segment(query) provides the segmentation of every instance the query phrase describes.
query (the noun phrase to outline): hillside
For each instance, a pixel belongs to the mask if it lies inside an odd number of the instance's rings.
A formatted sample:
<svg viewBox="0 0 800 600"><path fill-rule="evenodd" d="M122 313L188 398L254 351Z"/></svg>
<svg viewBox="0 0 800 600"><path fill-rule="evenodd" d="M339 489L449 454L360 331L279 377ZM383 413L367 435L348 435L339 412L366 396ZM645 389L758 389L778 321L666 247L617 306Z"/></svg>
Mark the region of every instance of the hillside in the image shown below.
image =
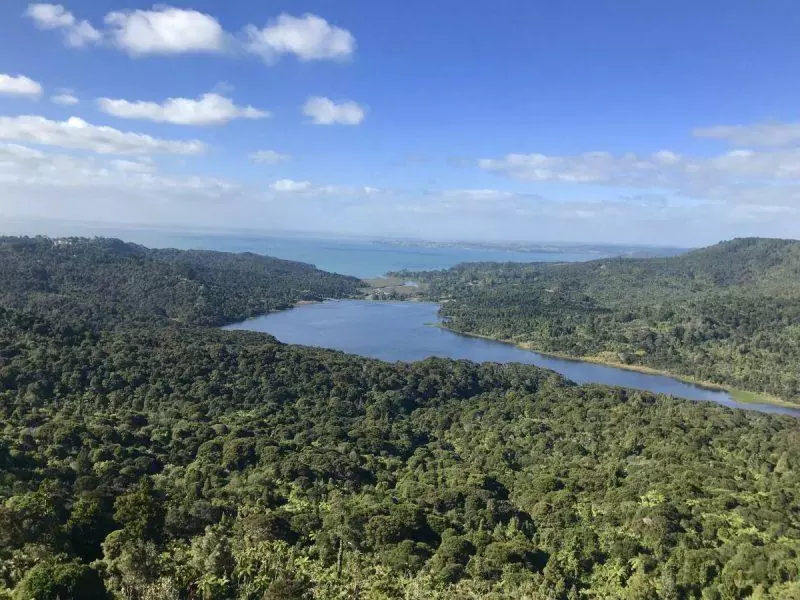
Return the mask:
<svg viewBox="0 0 800 600"><path fill-rule="evenodd" d="M357 293L361 281L355 278L336 275L316 269L311 265L245 253L239 254L205 251L155 250L113 239L99 238L7 238L0 238L0 304L41 315L57 315L60 321L70 320L77 324L88 324L105 329L130 324L159 324L217 325L288 307L299 300L349 296Z"/></svg>
<svg viewBox="0 0 800 600"><path fill-rule="evenodd" d="M664 370L693 378L800 402L800 241L749 238L734 240L674 257L642 259L605 259L583 263L555 264L482 263L460 265L448 271L403 274L429 283L429 297L446 301L441 310L451 329L514 341L538 350Z"/></svg>
<svg viewBox="0 0 800 600"><path fill-rule="evenodd" d="M195 312L185 296L157 286L217 286L218 298L242 298L247 290L265 290L265 298L295 298L298 279L320 290L352 282L300 265L251 256L153 251L107 239L55 245L45 240L6 240L4 269L34 281L5 282L0 327L0 599L199 600L381 599L438 600L529 598L533 600L762 598L780 600L800 597L800 437L797 420L596 385L576 386L552 372L532 367L434 359L412 364L390 364L331 351L283 345L270 336L191 325L227 317L247 304L211 303L217 312ZM115 300L134 311L119 323ZM190 315L177 327L166 315ZM139 281L156 287L140 292Z"/></svg>
<svg viewBox="0 0 800 600"><path fill-rule="evenodd" d="M762 598L784 599L800 592L800 523L797 518L800 460L797 421L599 386L577 387L537 367L482 365L434 359L411 365L392 365L333 352L286 346L260 334L198 329L159 328L106 333L70 332L5 311L0 319L0 417L0 598L6 585L15 600L56 597L148 599L435 598L522 598L566 600L583 596L609 598L745 598L756 589Z"/></svg>

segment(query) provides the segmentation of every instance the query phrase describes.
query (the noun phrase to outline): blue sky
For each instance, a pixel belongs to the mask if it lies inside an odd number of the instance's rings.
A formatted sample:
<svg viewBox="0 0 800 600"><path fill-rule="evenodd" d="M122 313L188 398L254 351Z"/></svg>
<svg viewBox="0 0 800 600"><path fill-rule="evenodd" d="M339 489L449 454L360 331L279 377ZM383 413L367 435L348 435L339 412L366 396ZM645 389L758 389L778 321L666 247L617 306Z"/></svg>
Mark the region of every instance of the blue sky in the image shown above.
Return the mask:
<svg viewBox="0 0 800 600"><path fill-rule="evenodd" d="M43 219L201 228L282 230L443 239L546 240L697 245L741 235L800 237L800 129L796 72L800 57L800 5L792 1L616 2L315 1L150 3L78 0L62 5L5 1L0 9L0 218L7 223Z"/></svg>

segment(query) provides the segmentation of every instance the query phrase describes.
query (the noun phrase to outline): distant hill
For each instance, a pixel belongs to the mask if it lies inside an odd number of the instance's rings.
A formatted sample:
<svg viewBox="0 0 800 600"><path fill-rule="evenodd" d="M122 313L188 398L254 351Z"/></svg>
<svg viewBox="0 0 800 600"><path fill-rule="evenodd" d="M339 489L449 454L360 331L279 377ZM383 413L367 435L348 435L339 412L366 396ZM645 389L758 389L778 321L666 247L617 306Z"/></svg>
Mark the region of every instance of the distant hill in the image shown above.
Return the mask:
<svg viewBox="0 0 800 600"><path fill-rule="evenodd" d="M615 259L560 265L551 271L556 278L564 272L580 277L594 276L597 281L613 281L613 276L646 278L652 283L664 283L674 290L674 286L693 292L699 288L742 286L753 287L768 287L773 290L794 293L800 292L800 241L757 238L740 238L675 256L643 259Z"/></svg>
<svg viewBox="0 0 800 600"><path fill-rule="evenodd" d="M0 305L44 315L58 315L61 322L67 316L80 323L105 328L134 323L173 323L199 325L216 325L287 307L299 300L349 296L357 292L359 279L326 273L308 264L277 259L248 253L238 254L204 251L156 250L110 238L34 238L2 237L0 241Z"/></svg>
<svg viewBox="0 0 800 600"><path fill-rule="evenodd" d="M800 241L743 237L677 256L641 259L617 258L565 264L476 263L459 265L447 271L402 274L429 282L429 295L436 300L448 300L441 310L453 330L509 340L543 351L666 370L702 381L724 384L755 392L772 394L800 401Z"/></svg>

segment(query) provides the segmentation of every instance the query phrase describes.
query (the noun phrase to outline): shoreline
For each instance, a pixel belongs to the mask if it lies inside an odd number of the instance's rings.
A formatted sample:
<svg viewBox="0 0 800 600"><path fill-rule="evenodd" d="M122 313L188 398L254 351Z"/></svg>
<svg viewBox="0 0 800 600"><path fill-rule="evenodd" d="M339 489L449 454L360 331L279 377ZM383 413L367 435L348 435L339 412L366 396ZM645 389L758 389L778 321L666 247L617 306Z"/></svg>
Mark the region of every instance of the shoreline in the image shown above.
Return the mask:
<svg viewBox="0 0 800 600"><path fill-rule="evenodd" d="M676 380L710 390L722 391L728 393L734 401L745 404L761 404L796 409L800 408L800 404L792 403L772 395L739 389L712 382L698 380L689 376L681 375L668 371L640 365L631 365L603 359L595 356L589 356L577 357L562 353L543 351L535 348L532 344L500 339L476 333L458 331L447 327L445 323L439 322L434 325L456 334L512 345L521 349L539 354L543 356L564 360L596 364L645 374L669 377Z"/></svg>
<svg viewBox="0 0 800 600"><path fill-rule="evenodd" d="M687 376L646 366L625 364L593 356L577 357L562 353L539 350L531 344L493 337L475 333L458 331L450 328L442 321L427 324L440 328L457 335L476 338L509 345L544 356L562 360L595 364L645 374L667 377L705 389L724 392L730 395L731 399L738 403L745 404L759 404L794 409L800 409L800 403L792 403L772 395L744 390L727 386L723 384L700 380ZM270 314L304 306L316 304L335 299L324 299L322 300L301 300L286 308L270 311L264 314ZM437 305L442 303L426 300L420 297L412 297L392 300L396 302L422 302L427 301ZM342 298L337 300L361 300L378 303L385 302L385 300L372 299L363 295L349 298ZM266 315L260 315L244 320L247 321L259 318ZM223 329L232 324L222 326Z"/></svg>

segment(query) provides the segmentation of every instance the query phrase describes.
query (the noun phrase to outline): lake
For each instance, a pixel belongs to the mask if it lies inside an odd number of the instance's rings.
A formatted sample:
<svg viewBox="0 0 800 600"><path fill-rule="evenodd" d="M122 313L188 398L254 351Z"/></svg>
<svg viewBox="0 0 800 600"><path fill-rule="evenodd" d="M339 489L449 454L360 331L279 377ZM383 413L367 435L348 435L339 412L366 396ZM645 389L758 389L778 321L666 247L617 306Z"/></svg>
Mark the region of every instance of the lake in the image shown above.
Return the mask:
<svg viewBox="0 0 800 600"><path fill-rule="evenodd" d="M225 327L230 330L248 330L268 333L285 343L322 347L389 361L417 361L432 356L471 360L477 362L519 363L535 365L556 371L576 383L597 383L651 391L699 401L711 401L730 407L800 416L800 409L767 405L735 402L727 392L705 388L665 376L648 374L591 363L554 358L525 350L509 344L460 335L433 325L439 322L437 304L421 302L380 302L360 300L340 300L299 306L290 310L273 313Z"/></svg>

